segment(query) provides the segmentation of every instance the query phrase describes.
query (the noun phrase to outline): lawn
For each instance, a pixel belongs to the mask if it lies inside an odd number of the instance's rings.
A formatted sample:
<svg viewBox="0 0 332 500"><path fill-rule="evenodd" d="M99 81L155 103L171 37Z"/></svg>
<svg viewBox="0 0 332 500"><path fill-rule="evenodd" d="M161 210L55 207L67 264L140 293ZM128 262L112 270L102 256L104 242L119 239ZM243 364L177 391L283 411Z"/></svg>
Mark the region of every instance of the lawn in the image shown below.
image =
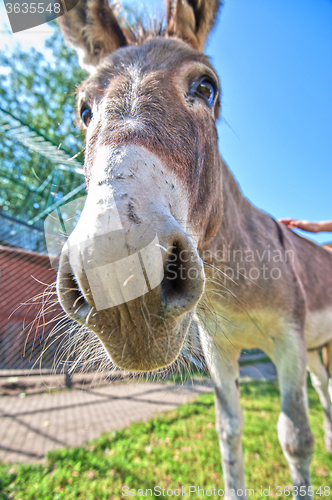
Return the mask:
<svg viewBox="0 0 332 500"><path fill-rule="evenodd" d="M133 424L124 430L107 434L79 448L58 450L49 453L45 465L16 465L0 463L0 499L43 500L111 500L140 498L139 493L147 494L148 498L173 498L171 490L183 487L189 498L189 486L199 486L206 494L191 492L190 499L207 498L210 492L214 498L213 487L217 498L217 490L224 487L217 436L214 426L214 405L213 394L206 394L196 399L194 403L181 406L176 409L145 422ZM247 487L253 489L256 498L266 498L268 494L262 495L260 490L271 486L269 498L288 498L284 494L277 496L276 486L290 486L290 475L277 438L276 427L279 409L279 392L277 386L270 382L243 382L241 386L241 396L245 419L243 444ZM324 449L322 428L323 414L316 394L310 386L309 397L311 427L317 440L312 465L312 482L315 493L312 498L332 498L327 487L332 488L332 457ZM152 496L144 490L160 486ZM136 491L136 496L128 494L129 488Z"/></svg>

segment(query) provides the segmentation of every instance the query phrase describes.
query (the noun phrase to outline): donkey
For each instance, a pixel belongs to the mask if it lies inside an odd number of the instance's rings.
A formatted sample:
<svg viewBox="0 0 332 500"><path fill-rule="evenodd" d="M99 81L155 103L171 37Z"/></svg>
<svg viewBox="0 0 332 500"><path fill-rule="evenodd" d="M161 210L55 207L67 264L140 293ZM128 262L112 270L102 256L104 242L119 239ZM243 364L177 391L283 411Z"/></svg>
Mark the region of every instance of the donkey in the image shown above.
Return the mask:
<svg viewBox="0 0 332 500"><path fill-rule="evenodd" d="M57 282L58 299L67 315L96 334L112 363L125 370L147 372L166 367L176 360L192 331L198 325L203 352L215 387L216 424L220 445L227 498L246 498L241 437L243 420L239 399L239 375L238 360L242 349L261 348L277 366L281 397L281 411L277 427L279 440L291 471L295 499L309 499L312 495L309 469L315 442L308 423L306 387L306 365L310 369L313 383L323 404L326 448L332 453L332 415L329 386L332 369L332 254L311 241L300 237L254 206L243 196L238 185L219 154L216 124L220 111L220 86L217 74L203 51L206 39L215 22L219 7L219 0L168 0L166 27L155 33L123 26L106 0L82 0L59 19L65 38L78 51L81 65L90 71L90 75L77 91L78 119L86 131L85 174L88 194L80 219L61 253ZM326 346L326 367L321 361L318 350Z"/></svg>

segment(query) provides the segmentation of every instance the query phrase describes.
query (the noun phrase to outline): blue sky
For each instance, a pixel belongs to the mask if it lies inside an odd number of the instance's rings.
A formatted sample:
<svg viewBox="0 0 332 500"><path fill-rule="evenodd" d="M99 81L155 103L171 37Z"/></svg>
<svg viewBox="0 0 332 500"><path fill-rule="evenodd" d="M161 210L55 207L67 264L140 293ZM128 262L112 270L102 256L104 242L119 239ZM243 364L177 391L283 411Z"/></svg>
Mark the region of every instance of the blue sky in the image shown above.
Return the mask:
<svg viewBox="0 0 332 500"><path fill-rule="evenodd" d="M218 125L220 152L240 184L243 192L254 204L277 218L284 217L305 218L311 220L332 219L332 0L226 0L216 27L209 40L206 51L215 66L220 77L223 91L222 106L222 117ZM0 33L0 48L16 39L26 46L33 45L40 49L49 29L46 25L10 37ZM332 234L323 233L312 237L320 242L332 241ZM149 0L148 5L162 6L162 0ZM4 6L0 1L0 20L5 18Z"/></svg>
<svg viewBox="0 0 332 500"><path fill-rule="evenodd" d="M332 2L328 0L268 0L226 0L216 31L212 34L207 50L219 74L223 90L223 117L226 122L218 124L220 151L240 184L245 195L257 206L267 211L277 218L285 217L304 218L315 220L332 219ZM315 237L319 241L332 241L332 235L325 233Z"/></svg>

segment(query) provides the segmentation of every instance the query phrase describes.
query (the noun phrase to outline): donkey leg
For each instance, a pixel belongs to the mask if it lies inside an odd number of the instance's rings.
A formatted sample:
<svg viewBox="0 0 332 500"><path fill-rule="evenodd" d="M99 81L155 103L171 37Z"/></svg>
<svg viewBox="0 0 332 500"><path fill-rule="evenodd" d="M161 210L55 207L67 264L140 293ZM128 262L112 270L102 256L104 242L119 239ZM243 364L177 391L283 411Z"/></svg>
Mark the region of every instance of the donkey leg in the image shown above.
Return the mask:
<svg viewBox="0 0 332 500"><path fill-rule="evenodd" d="M329 392L329 378L328 373L321 361L318 351L313 351L308 353L308 366L310 373L312 384L319 396L324 412L324 436L326 449L332 454L332 407Z"/></svg>
<svg viewBox="0 0 332 500"><path fill-rule="evenodd" d="M326 345L325 350L325 354L327 359L326 359L324 363L329 377L329 383L328 387L329 395L331 403L332 403L332 341L331 341Z"/></svg>
<svg viewBox="0 0 332 500"><path fill-rule="evenodd" d="M308 409L306 383L306 365L307 357L304 343L300 338L296 338L294 333L290 332L289 337L287 342L281 342L277 345L272 357L277 367L281 398L281 411L277 425L279 441L289 465L294 487L294 497L298 500L303 499L308 500L313 497L309 493L308 488L310 485L310 464L314 447L314 437L310 429L308 418Z"/></svg>
<svg viewBox="0 0 332 500"><path fill-rule="evenodd" d="M245 493L245 486L242 447L241 443L243 422L242 410L240 406L239 391L239 371L238 364L239 352L234 349L230 354L225 350L215 345L213 339L206 334L201 332L201 342L206 362L214 384L215 392L216 424L222 458L222 463L225 488L225 500L236 500L246 498Z"/></svg>

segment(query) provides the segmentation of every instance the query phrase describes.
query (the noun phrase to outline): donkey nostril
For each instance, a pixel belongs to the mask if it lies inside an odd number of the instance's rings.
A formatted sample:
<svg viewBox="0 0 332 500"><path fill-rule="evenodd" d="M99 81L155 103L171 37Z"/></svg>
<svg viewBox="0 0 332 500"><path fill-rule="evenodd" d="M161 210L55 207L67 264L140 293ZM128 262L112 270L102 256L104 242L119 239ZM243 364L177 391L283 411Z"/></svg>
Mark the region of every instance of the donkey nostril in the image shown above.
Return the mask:
<svg viewBox="0 0 332 500"><path fill-rule="evenodd" d="M173 292L177 293L181 285L178 278L177 268L178 262L178 256L179 252L176 243L173 243L172 249L167 258L164 264L164 276L161 285L162 294L165 299L169 294Z"/></svg>
<svg viewBox="0 0 332 500"><path fill-rule="evenodd" d="M72 292L71 299L73 302L71 307L73 311L74 314L76 314L81 306L83 306L86 302L86 300L82 292L74 279L74 275L71 275L70 278L73 285L73 287L70 291Z"/></svg>
<svg viewBox="0 0 332 500"><path fill-rule="evenodd" d="M165 298L171 294L182 294L185 290L185 281L187 277L186 269L182 262L183 254L183 250L181 251L180 245L175 241L164 265L164 276L163 280L161 284L162 291L164 298Z"/></svg>
<svg viewBox="0 0 332 500"><path fill-rule="evenodd" d="M87 302L75 279L74 275L71 273L66 276L62 281L61 291L62 302L63 306L72 314L77 314L78 310Z"/></svg>
<svg viewBox="0 0 332 500"><path fill-rule="evenodd" d="M71 268L67 255L63 255L59 268L57 279L57 288L59 300L62 307L64 309L68 316L80 323L84 324L87 315L91 308L87 301L85 296L78 283L75 278L75 274Z"/></svg>
<svg viewBox="0 0 332 500"><path fill-rule="evenodd" d="M164 264L164 276L161 285L162 298L167 309L174 311L184 312L193 308L199 299L203 289L204 283L204 279L202 275L202 266L197 257L196 253L190 248L180 242L175 241L169 254Z"/></svg>

